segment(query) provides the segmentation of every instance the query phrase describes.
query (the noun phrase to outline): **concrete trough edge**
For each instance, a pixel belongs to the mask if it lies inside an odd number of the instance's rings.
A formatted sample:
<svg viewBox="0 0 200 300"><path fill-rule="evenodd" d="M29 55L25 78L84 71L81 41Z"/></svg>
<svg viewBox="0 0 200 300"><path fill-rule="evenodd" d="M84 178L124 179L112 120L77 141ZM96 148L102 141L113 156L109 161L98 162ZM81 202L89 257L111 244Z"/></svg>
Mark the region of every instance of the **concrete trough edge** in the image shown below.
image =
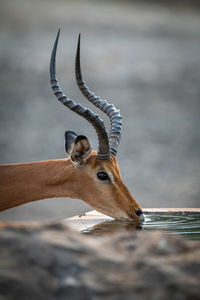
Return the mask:
<svg viewBox="0 0 200 300"><path fill-rule="evenodd" d="M164 214L181 215L187 214L190 215L199 215L200 213L200 208L144 208L143 210L144 214L148 214L146 215L153 214Z"/></svg>

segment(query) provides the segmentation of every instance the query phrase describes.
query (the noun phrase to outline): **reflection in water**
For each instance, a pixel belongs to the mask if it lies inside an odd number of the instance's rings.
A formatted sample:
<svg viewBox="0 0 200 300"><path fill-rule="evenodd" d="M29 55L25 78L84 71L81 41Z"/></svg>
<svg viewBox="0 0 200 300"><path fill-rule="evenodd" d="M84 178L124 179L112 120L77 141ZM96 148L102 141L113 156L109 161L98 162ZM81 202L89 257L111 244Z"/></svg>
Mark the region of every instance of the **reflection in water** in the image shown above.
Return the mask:
<svg viewBox="0 0 200 300"><path fill-rule="evenodd" d="M126 231L129 231L142 230L143 226L143 224L139 222L138 223L134 222L125 221L109 220L100 223L88 228L83 230L82 233L86 234L99 235L106 233Z"/></svg>
<svg viewBox="0 0 200 300"><path fill-rule="evenodd" d="M126 231L145 230L149 230L151 231L156 230L160 230L164 231L168 234L180 234L188 238L195 239L200 239L200 215L198 214L190 215L192 214L184 215L172 215L154 214L156 215L150 214L152 215L145 215L145 219L142 223L138 223L127 221L120 221L110 220L97 224L96 225L83 230L82 233L87 234L97 235L101 235L107 233Z"/></svg>

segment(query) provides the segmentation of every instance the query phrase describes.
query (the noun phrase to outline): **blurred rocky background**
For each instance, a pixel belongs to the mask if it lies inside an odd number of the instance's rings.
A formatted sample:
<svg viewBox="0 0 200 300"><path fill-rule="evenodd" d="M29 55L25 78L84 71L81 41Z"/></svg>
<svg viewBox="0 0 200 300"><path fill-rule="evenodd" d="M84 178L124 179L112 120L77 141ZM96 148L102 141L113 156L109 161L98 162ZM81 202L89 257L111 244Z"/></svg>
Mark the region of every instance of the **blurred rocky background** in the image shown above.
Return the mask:
<svg viewBox="0 0 200 300"><path fill-rule="evenodd" d="M160 299L165 300L171 299L176 300L199 300L200 251L200 241L189 241L178 236L167 235L157 232L126 232L110 235L105 235L103 239L95 239L94 237L82 236L70 230L62 223L47 225L36 224L31 226L29 221L29 225L8 225L0 223L0 241L1 245L0 252L0 300L28 300L63 300L67 299L82 300L104 299L119 300L125 299L150 300Z"/></svg>
<svg viewBox="0 0 200 300"><path fill-rule="evenodd" d="M200 18L199 1L118 1L16 0L0 0L0 67L1 71L0 84L1 97L0 114L0 163L16 163L65 157L64 146L64 130L71 130L88 136L95 149L98 142L93 128L83 119L69 111L57 101L50 88L49 79L49 62L51 50L58 28L61 28L61 32L57 60L57 73L61 85L68 96L95 110L81 95L76 85L74 73L74 61L78 32L82 33L81 57L83 74L87 83L97 94L115 104L121 111L123 118L123 135L119 149L118 158L123 178L133 194L142 207L199 207L200 181L200 63ZM0 214L0 220L59 220L91 209L80 200L63 199L44 200L8 210Z"/></svg>

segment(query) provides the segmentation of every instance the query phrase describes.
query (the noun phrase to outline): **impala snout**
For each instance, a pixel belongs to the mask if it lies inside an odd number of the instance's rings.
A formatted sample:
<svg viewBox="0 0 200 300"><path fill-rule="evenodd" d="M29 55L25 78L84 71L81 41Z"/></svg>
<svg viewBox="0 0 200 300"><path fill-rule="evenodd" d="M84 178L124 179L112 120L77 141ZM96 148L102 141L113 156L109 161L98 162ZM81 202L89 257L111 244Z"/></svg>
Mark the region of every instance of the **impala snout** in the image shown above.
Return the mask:
<svg viewBox="0 0 200 300"><path fill-rule="evenodd" d="M144 215L141 209L137 209L135 212L138 217L139 215L140 221L144 221Z"/></svg>
<svg viewBox="0 0 200 300"><path fill-rule="evenodd" d="M117 208L127 216L123 218L129 219L127 220L131 221L136 221L140 222L141 219L143 219L143 214L142 209L133 196L123 181L120 174L118 163L116 158L115 158L111 160L113 161L112 162L115 166L115 168L113 168L114 178L114 187L116 191L116 196L115 201Z"/></svg>
<svg viewBox="0 0 200 300"><path fill-rule="evenodd" d="M127 219L130 221L135 221L140 222L144 220L144 216L142 210L140 209L136 209L135 211L135 209L131 211L126 215L128 215Z"/></svg>
<svg viewBox="0 0 200 300"><path fill-rule="evenodd" d="M137 209L135 212L137 216L141 216L142 214L142 210L141 209Z"/></svg>
<svg viewBox="0 0 200 300"><path fill-rule="evenodd" d="M142 210L140 209L132 209L128 210L126 209L125 211L120 209L113 212L112 216L110 213L110 216L115 218L116 220L120 220L124 221L125 220L135 222L140 222L144 220L144 216Z"/></svg>

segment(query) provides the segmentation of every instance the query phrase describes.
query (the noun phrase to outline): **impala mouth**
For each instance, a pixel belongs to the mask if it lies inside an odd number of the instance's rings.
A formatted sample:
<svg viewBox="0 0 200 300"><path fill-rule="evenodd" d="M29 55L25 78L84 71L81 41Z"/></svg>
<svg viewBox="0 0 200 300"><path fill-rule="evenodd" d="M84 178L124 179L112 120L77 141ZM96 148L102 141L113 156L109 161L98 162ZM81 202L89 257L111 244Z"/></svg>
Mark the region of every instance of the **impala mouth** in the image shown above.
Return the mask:
<svg viewBox="0 0 200 300"><path fill-rule="evenodd" d="M140 209L136 209L138 210L135 210L136 215L138 216L142 215L142 210Z"/></svg>
<svg viewBox="0 0 200 300"><path fill-rule="evenodd" d="M144 221L145 217L144 219L144 215L141 209L136 209L138 210L135 210L136 215L140 217L140 221Z"/></svg>
<svg viewBox="0 0 200 300"><path fill-rule="evenodd" d="M115 220L122 221L126 221L135 222L139 223L144 221L145 220L144 215L141 209L137 209L136 211L135 209L135 213L134 215L121 210L116 212L117 211L110 213L109 214L107 210L107 212L103 212L103 213L108 215L115 219Z"/></svg>
<svg viewBox="0 0 200 300"><path fill-rule="evenodd" d="M144 216L142 213L141 215L136 217L132 215L128 214L124 213L126 214L123 213L123 214L116 216L115 217L116 220L126 221L130 222L134 222L139 223L144 221Z"/></svg>

